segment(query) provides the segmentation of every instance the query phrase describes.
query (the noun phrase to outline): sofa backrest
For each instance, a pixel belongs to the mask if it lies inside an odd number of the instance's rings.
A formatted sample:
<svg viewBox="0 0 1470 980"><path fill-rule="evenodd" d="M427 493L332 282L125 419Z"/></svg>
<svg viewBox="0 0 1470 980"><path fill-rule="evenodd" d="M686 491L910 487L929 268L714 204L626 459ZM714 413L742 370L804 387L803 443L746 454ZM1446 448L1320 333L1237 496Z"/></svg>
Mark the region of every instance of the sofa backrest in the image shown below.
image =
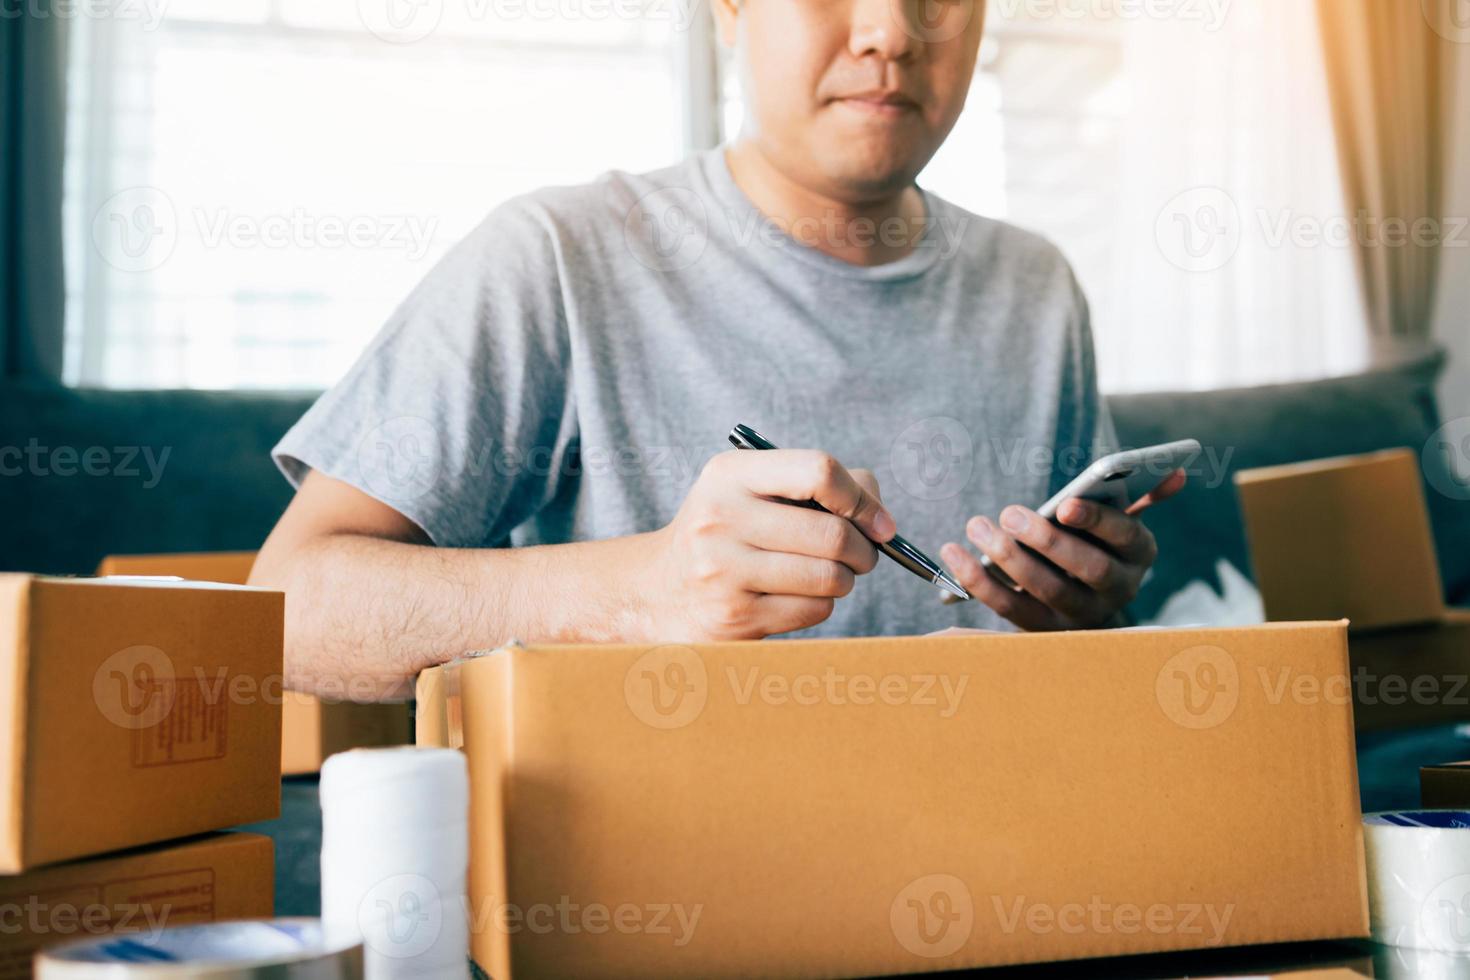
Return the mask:
<svg viewBox="0 0 1470 980"><path fill-rule="evenodd" d="M269 458L269 449L314 400L311 394L181 391L115 391L0 385L0 527L0 569L87 575L105 554L258 549L292 494ZM1123 445L1142 446L1184 437L1199 438L1207 452L1185 495L1158 508L1148 519L1160 541L1161 557L1134 610L1140 617L1152 616L1169 596L1195 578L1215 583L1217 558L1226 559L1248 575L1250 568L1232 476L1238 469L1403 446L1420 450L1439 426L1433 390L1438 364L1430 363L1404 369L1315 382L1230 391L1116 396L1109 400ZM1446 586L1452 600L1470 601L1470 503L1428 489Z"/></svg>
<svg viewBox="0 0 1470 980"><path fill-rule="evenodd" d="M257 549L290 499L292 490L269 458L270 448L311 403L314 395L191 391L120 391L0 385L0 515L0 570L22 570L58 574L89 574L104 555L180 551L232 551Z"/></svg>

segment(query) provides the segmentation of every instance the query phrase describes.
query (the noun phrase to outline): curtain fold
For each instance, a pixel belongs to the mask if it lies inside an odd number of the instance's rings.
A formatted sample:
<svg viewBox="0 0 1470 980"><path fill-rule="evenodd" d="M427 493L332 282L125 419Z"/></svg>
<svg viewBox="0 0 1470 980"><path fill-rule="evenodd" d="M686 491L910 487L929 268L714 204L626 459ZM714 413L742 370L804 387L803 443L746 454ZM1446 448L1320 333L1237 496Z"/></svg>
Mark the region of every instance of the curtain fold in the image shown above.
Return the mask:
<svg viewBox="0 0 1470 980"><path fill-rule="evenodd" d="M0 378L60 381L62 376L65 286L62 237L62 206L65 133L67 19L51 4L16 8L0 18Z"/></svg>
<svg viewBox="0 0 1470 980"><path fill-rule="evenodd" d="M1344 189L1350 214L1359 218L1355 252L1374 351L1382 361L1430 347L1442 237L1450 231L1442 220L1445 189L1443 63L1447 40L1436 31L1418 0L1317 0Z"/></svg>

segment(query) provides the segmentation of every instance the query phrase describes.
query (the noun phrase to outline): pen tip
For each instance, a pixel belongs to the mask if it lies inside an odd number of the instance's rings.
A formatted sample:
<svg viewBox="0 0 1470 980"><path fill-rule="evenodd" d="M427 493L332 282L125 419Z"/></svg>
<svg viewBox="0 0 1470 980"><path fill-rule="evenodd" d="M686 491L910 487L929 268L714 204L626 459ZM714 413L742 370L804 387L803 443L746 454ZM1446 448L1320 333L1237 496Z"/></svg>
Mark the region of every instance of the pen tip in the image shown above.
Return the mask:
<svg viewBox="0 0 1470 980"><path fill-rule="evenodd" d="M935 584L959 600L968 601L973 598L967 591L946 572L941 571L936 579Z"/></svg>

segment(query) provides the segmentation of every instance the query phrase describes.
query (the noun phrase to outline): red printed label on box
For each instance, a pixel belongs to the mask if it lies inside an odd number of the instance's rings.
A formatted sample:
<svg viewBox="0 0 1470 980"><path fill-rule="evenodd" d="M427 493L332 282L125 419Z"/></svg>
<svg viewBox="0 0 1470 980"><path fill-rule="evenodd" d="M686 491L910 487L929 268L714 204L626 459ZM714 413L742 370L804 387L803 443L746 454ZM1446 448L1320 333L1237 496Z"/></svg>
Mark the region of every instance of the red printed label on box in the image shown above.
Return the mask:
<svg viewBox="0 0 1470 980"><path fill-rule="evenodd" d="M129 879L107 884L103 890L103 901L119 916L117 927L121 932L213 921L215 912L215 876L212 869L205 868ZM122 916L131 916L132 922L124 922Z"/></svg>
<svg viewBox="0 0 1470 980"><path fill-rule="evenodd" d="M223 758L226 753L228 703L223 685L210 686L202 677L154 680L155 690L169 707L158 723L134 731L132 763L134 767L160 766Z"/></svg>

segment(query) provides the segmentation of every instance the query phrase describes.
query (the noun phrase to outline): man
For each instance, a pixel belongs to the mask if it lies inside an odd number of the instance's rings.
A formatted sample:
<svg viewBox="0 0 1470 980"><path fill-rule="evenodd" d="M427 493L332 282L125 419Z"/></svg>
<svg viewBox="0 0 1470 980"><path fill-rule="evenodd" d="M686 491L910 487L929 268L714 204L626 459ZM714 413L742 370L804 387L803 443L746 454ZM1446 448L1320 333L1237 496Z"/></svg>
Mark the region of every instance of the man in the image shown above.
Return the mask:
<svg viewBox="0 0 1470 980"><path fill-rule="evenodd" d="M1133 596L1156 551L1137 517L1079 501L1061 511L1062 531L1031 511L1114 438L1097 389L1085 301L1063 257L1043 240L926 195L913 182L956 123L972 78L983 24L984 0L715 0L721 39L735 48L749 119L737 143L652 175L609 174L591 186L544 190L501 206L426 278L345 378L282 440L275 457L300 490L260 554L252 581L287 590L287 683L322 692L351 677L355 696L397 696L417 669L508 640L657 642L756 638L805 630L824 635L905 634L955 626L1055 629L1107 626ZM920 547L934 549L978 601L943 607L936 590L877 555L873 545L899 530ZM733 423L749 423L792 451L719 452ZM981 570L976 552L989 554L1026 592L1006 590ZM816 500L830 515L780 501ZM1178 490L1182 472L1153 496ZM950 542L964 530L974 550Z"/></svg>

